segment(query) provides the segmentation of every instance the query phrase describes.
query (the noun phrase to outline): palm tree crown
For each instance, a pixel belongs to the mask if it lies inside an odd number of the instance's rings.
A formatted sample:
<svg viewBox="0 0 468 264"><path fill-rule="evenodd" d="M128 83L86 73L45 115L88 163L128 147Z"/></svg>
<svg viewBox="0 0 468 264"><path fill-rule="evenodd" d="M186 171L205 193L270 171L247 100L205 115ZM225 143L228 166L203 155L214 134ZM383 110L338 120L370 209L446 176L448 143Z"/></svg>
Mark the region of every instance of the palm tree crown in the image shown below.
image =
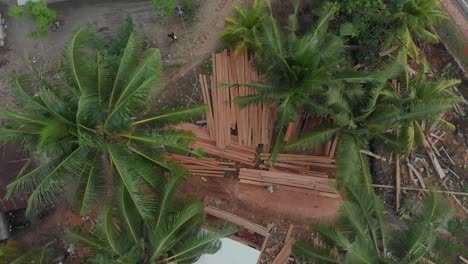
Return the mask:
<svg viewBox="0 0 468 264"><path fill-rule="evenodd" d="M220 37L225 46L230 47L235 45L235 55L239 54L247 49L256 50L260 48L261 44L259 39L262 31L263 22L266 17L265 8L267 0L254 0L254 1L251 7L247 8L237 5L233 5L234 16L225 18L226 28Z"/></svg>
<svg viewBox="0 0 468 264"><path fill-rule="evenodd" d="M168 263L172 262L183 263L194 263L202 254L212 254L218 251L220 244L219 238L227 236L235 232L235 228L229 227L217 232L201 229L203 223L202 204L194 200L187 203L181 203L175 199L174 194L182 178L175 176L159 178L157 195L159 199L154 215L147 219L141 219L132 204L126 201L125 193L122 189L116 192L115 209L106 208L99 216L91 233L78 230L69 232L69 238L83 245L91 250L90 263L120 263L131 264Z"/></svg>
<svg viewBox="0 0 468 264"><path fill-rule="evenodd" d="M433 191L425 198L422 208L415 216L412 221L406 221L401 228L391 229L387 227L387 223L384 219L384 208L374 191L365 184L349 184L345 191L348 200L342 203L336 225L320 224L315 226L320 242L312 244L304 241L297 242L294 246L294 251L297 256L313 263L402 263L406 264L415 263L420 263L421 259L432 249L436 241L436 228L446 226L451 214L451 207L447 199L440 194Z"/></svg>
<svg viewBox="0 0 468 264"><path fill-rule="evenodd" d="M432 27L447 17L441 10L441 5L439 0L410 0L404 4L401 11L395 13L392 17L393 22L396 26L394 31L391 31L388 35L385 45L387 48L390 46L395 44L399 46L409 54L417 58L419 54L418 49L414 41L415 36L430 43L437 43L439 40L437 36L431 32Z"/></svg>
<svg viewBox="0 0 468 264"><path fill-rule="evenodd" d="M26 74L13 78L13 87L18 100L18 111L1 110L1 115L7 119L7 126L0 128L0 140L4 142L21 142L32 151L32 158L41 161L41 165L27 173L20 172L21 176L8 186L8 197L20 193L29 193L27 213L32 213L44 205L55 202L66 184L71 181L79 184L76 193L78 203L77 208L81 215L87 214L109 185L123 189L124 195L136 210L137 214L144 219L152 216L156 210L155 199L152 191L156 186L158 176L153 175L158 171L179 171L178 167L165 161L161 154L166 151L189 152L188 144L194 139L191 133L165 130L166 125L188 118L203 111L203 106L170 113L153 113L147 118L141 120L137 119L143 112L150 93L156 88L161 75L160 51L152 48L146 50L142 49L142 40L136 32L131 34L120 61L118 68L112 67L103 60L100 52L90 47L93 35L88 28L82 28L76 32L66 48L62 68L62 82L53 82L46 79L33 69L40 82L36 86ZM190 151L195 155L200 155L199 151Z"/></svg>
<svg viewBox="0 0 468 264"><path fill-rule="evenodd" d="M396 152L408 152L414 145L415 138L423 138L424 136L418 124L421 120L442 122L440 115L449 111L458 100L456 96L446 93L447 88L460 82L456 80L447 80L443 79L432 82L427 81L424 75L420 75L411 81L411 85L400 93L386 81L367 84L361 87L362 93L356 95L352 98L345 98L346 107L338 109L330 114L333 120L304 133L284 146L284 150L295 151L311 150L321 146L337 135L339 137L337 149L337 169L339 182L344 182L347 178L360 173L357 168L364 163L359 158L359 151L367 148L369 143L373 140L378 142ZM383 70L380 75L383 80L394 74L395 70L401 71L401 59L406 54L400 53L400 58Z"/></svg>

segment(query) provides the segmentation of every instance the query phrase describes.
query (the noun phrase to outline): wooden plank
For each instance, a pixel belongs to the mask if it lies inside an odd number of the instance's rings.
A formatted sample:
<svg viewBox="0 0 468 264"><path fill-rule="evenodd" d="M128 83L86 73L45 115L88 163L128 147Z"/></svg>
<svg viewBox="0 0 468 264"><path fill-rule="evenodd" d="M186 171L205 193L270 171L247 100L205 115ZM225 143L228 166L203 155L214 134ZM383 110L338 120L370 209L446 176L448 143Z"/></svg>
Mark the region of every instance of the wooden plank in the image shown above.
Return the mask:
<svg viewBox="0 0 468 264"><path fill-rule="evenodd" d="M400 206L401 191L400 168L400 158L398 154L396 157L396 209L399 210Z"/></svg>
<svg viewBox="0 0 468 264"><path fill-rule="evenodd" d="M334 136L336 137L334 138L330 152L328 154L329 157L332 158L336 155L335 154L337 146L338 140L338 136Z"/></svg>
<svg viewBox="0 0 468 264"><path fill-rule="evenodd" d="M272 264L287 264L288 262L288 258L291 256L292 252L292 247L296 240L295 238L290 237L285 243L283 247L279 253L273 261Z"/></svg>
<svg viewBox="0 0 468 264"><path fill-rule="evenodd" d="M424 142L424 147L431 161L436 172L440 179L444 179L446 176L446 175L441 166L437 158L427 140L427 139L424 138L423 144Z"/></svg>
<svg viewBox="0 0 468 264"><path fill-rule="evenodd" d="M265 237L269 234L268 230L264 227L260 225L256 224L245 219L230 213L226 212L214 207L210 206L204 208L205 213L235 224L242 227L261 235Z"/></svg>

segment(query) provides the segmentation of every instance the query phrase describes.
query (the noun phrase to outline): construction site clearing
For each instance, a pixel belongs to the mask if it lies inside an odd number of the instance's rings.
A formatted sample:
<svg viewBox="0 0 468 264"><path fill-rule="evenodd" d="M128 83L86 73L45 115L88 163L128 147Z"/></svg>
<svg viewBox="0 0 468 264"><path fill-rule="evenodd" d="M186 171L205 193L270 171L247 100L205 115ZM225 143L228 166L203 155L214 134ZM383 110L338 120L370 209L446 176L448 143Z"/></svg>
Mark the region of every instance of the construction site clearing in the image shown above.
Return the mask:
<svg viewBox="0 0 468 264"><path fill-rule="evenodd" d="M253 67L253 55L245 52L235 57L229 49L218 53L213 53L211 57L213 71L212 76L198 75L204 103L209 107L205 119L195 123L180 123L174 128L193 132L197 138L191 147L195 149L203 149L207 157L200 159L194 157L179 155L170 155L169 159L178 162L186 167L194 177L186 182L179 192L204 197L209 212L225 215L224 220L236 223L248 221L255 225L262 224L267 233L262 234L264 239L254 239L255 230L247 229L251 239L236 239L260 250L261 255L257 263L287 263L291 258L291 246L296 239L316 236L310 229L310 224L317 221L334 221L342 198L335 188L336 170L335 154L338 138L333 139L322 147L306 153L280 153L274 163L270 162L270 150L275 139L275 104L253 104L241 109L235 101L235 97L253 95L255 91L245 86L262 80ZM360 151L375 160L396 166L397 185L373 185L381 189L395 189L396 208L400 208L401 192L427 192L422 176L416 180L413 175L418 174L411 161L401 164L399 157L386 158L366 150ZM313 128L322 122L322 118L303 114L296 123L290 123L286 131L284 142L286 143L304 131ZM437 157L433 150L435 142L431 141L432 136L427 139L426 148L428 158L434 167L434 174L442 178L447 170L442 170ZM441 190L457 201L456 195L466 196L466 193ZM438 127L429 127L424 131L430 135L435 131ZM277 236L275 243L268 242L269 236ZM290 222L297 225L293 234ZM238 214L248 218L240 221ZM245 236L241 231L237 236ZM409 183L406 179L415 179Z"/></svg>

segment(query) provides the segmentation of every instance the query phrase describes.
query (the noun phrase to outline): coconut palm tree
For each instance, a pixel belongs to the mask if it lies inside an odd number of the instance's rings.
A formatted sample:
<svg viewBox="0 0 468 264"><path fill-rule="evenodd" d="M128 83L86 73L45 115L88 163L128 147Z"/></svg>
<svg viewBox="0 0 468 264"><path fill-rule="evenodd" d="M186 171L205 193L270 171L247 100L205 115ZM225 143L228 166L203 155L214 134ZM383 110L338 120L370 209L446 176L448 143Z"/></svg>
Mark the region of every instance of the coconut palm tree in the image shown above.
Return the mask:
<svg viewBox="0 0 468 264"><path fill-rule="evenodd" d="M339 137L337 149L337 170L339 182L345 182L350 177L363 172L356 166L363 163L360 151L367 148L371 141L379 142L396 152L407 152L413 147L415 133L419 137L424 136L417 123L422 120L435 120L441 123L446 123L438 117L442 114L448 112L459 99L444 92L446 88L459 82L455 80L442 80L429 83L420 76L412 81L412 85L400 95L393 86L386 82L368 84L362 87L362 93L352 98L345 98L346 107L340 107L330 115L331 121L304 133L284 146L283 150L294 151L310 150L321 146L331 140L335 135ZM397 60L381 72L381 79L385 79L394 74L394 68L401 68L401 57L406 56L404 53L400 53L400 60Z"/></svg>
<svg viewBox="0 0 468 264"><path fill-rule="evenodd" d="M289 35L284 34L279 28L274 18L270 16L262 40L262 49L256 53L256 67L264 77L264 82L245 85L259 92L258 94L244 97L238 97L237 102L241 107L253 103L275 103L277 107L277 118L276 129L278 134L272 157L273 161L283 143L285 131L289 123L295 122L302 113L306 112L324 116L332 112L335 107L348 107L344 98L351 97L361 94L361 83L376 81L378 77L365 72L360 72L353 70L348 60L346 60L345 45L340 37L329 34L327 30L329 22L333 19L335 8L325 11L314 30L302 36L296 35L298 5L294 5L296 12L290 16Z"/></svg>
<svg viewBox="0 0 468 264"><path fill-rule="evenodd" d="M268 0L254 0L252 6L248 7L244 7L235 4L233 7L234 15L226 18L225 21L226 27L225 31L221 34L220 38L225 47L234 47L235 53L237 55L246 50L258 50L261 46L260 38L263 28L263 23L267 15L265 9Z"/></svg>
<svg viewBox="0 0 468 264"><path fill-rule="evenodd" d="M172 176L159 178L158 202L154 214L148 219L144 220L139 218L135 208L126 202L125 192L119 190L115 199L115 209L107 208L100 215L90 233L77 230L69 232L70 238L91 250L91 255L89 263L124 263L128 264L163 263L194 263L202 254L214 254L220 247L219 238L230 235L235 232L235 228L228 227L220 231L213 232L201 228L203 223L202 210L202 204L196 200L181 204L174 198L174 193L179 184L181 177Z"/></svg>
<svg viewBox="0 0 468 264"><path fill-rule="evenodd" d="M78 203L77 208L81 215L86 215L98 199L103 199L110 186L123 188L125 196L138 215L144 219L152 217L156 209L156 201L151 189L157 188L158 172L170 171L174 173L180 169L163 158L165 151L191 153L199 157L201 153L197 150L191 151L187 145L195 138L190 132L173 131L166 129L167 125L173 124L203 112L203 106L163 113L144 109L151 93L158 92L161 73L160 53L158 49L142 49L142 39L137 33L131 33L117 69L109 66L101 57L101 53L91 48L93 35L88 28L81 28L73 36L66 48L59 81L55 80L48 80L34 70L38 83L34 83L26 74L13 78L12 86L18 102L17 111L2 110L0 114L7 122L0 130L0 142L22 142L25 147L31 151L31 159L39 161L40 165L29 171L23 169L18 178L8 185L7 197L17 194L29 194L27 213L37 212L40 207L56 202L62 193L64 186L71 183L78 185L76 195Z"/></svg>
<svg viewBox="0 0 468 264"><path fill-rule="evenodd" d="M460 84L461 81L456 79L444 78L434 81L428 81L422 69L410 82L408 87L399 93L394 87L388 87L382 95L382 100L391 103L399 108L401 112L406 119L401 124L398 130L395 130L395 137L399 138L398 142L401 142L401 148L404 153L408 154L418 145L423 145L425 136L420 124L422 121L426 121L428 125L432 123L436 123L442 127L453 131L455 128L452 124L441 118L441 114L448 112L453 108L454 104L458 102L459 98L447 91L448 89L456 85Z"/></svg>
<svg viewBox="0 0 468 264"><path fill-rule="evenodd" d="M439 0L411 0L406 2L400 10L392 15L390 22L395 29L390 31L384 44L385 47L388 48L396 44L413 57L418 58L419 52L414 40L416 37L424 41L431 43L436 43L439 41L438 36L431 32L434 25L447 18L444 12L441 11L441 5Z"/></svg>
<svg viewBox="0 0 468 264"><path fill-rule="evenodd" d="M356 181L345 188L345 194L347 201L344 201L340 207L339 214L336 224L319 224L314 227L320 242L312 243L301 241L294 244L293 249L295 255L299 258L308 261L307 263L403 263L419 263L432 249L436 241L437 236L436 229L446 226L452 211L449 201L439 193L432 191L427 195L419 212L415 212L412 220L406 220L399 228L389 228L388 222L384 220L384 206L369 186ZM369 178L367 174L364 178Z"/></svg>

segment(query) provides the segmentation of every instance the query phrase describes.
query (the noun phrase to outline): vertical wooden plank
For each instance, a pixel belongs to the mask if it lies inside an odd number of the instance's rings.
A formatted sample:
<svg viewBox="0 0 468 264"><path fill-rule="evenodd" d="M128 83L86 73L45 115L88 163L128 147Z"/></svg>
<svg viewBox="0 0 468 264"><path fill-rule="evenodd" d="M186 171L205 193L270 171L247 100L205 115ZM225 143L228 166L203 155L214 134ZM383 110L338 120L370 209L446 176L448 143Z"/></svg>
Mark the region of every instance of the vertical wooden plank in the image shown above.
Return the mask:
<svg viewBox="0 0 468 264"><path fill-rule="evenodd" d="M399 210L400 206L401 187L400 170L400 159L399 155L396 155L396 209Z"/></svg>

